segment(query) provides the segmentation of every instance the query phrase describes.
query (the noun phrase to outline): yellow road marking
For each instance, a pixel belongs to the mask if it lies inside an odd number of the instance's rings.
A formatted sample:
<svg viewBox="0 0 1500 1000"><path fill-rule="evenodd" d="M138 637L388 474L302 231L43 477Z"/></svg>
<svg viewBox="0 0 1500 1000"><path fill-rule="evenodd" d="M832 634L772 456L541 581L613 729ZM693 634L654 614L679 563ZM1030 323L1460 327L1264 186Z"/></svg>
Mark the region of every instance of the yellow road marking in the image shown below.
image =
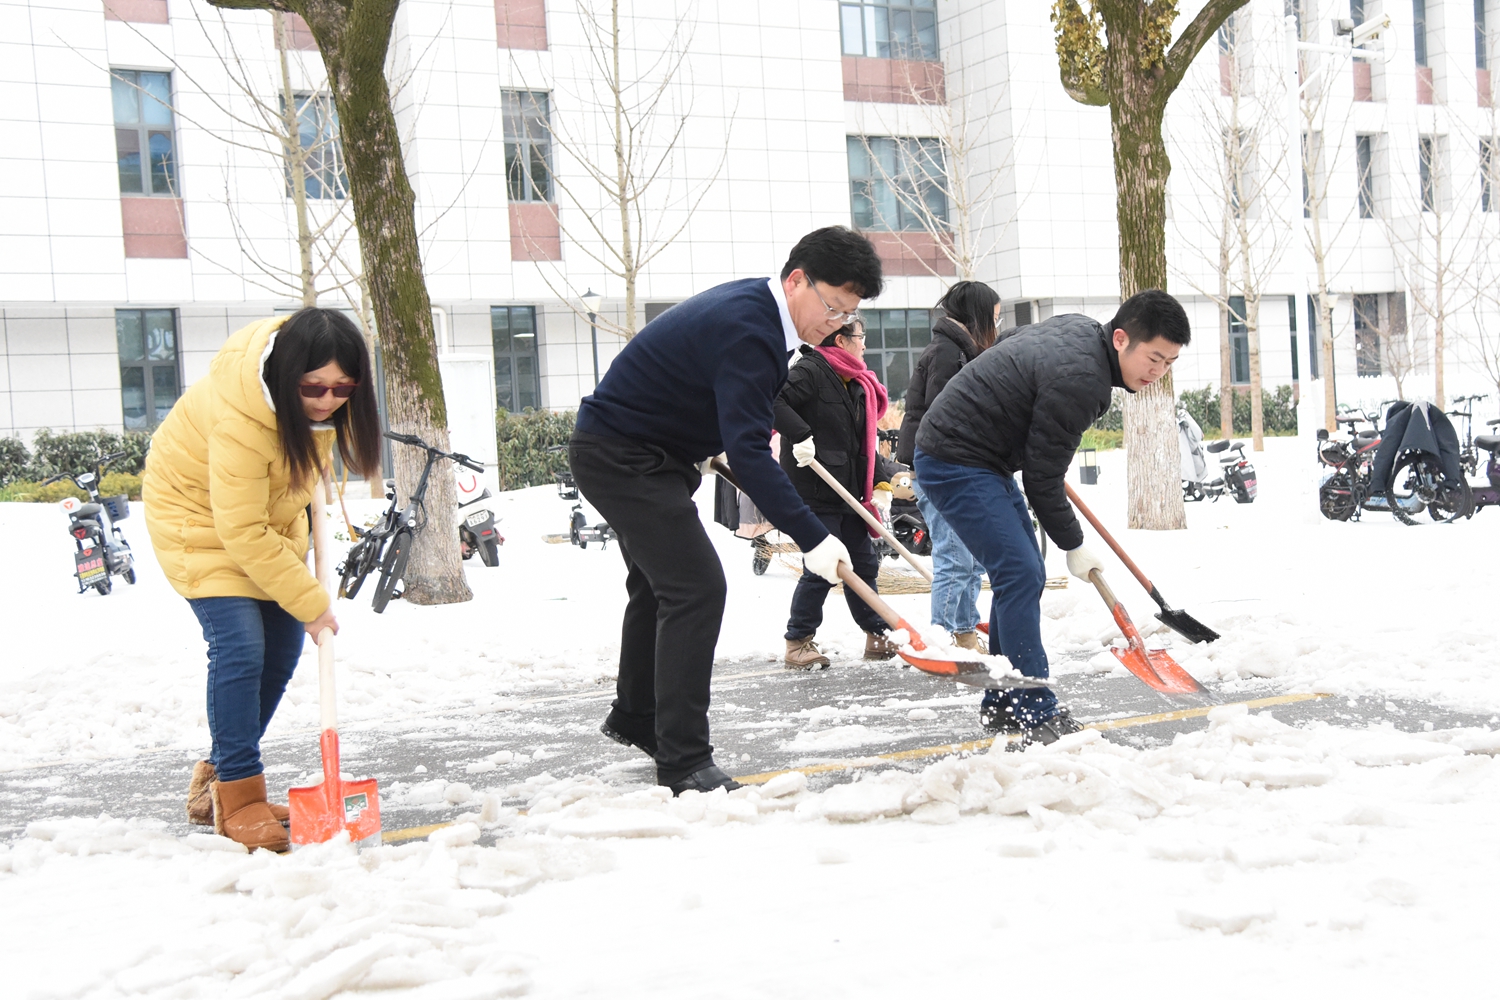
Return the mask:
<svg viewBox="0 0 1500 1000"><path fill-rule="evenodd" d="M982 751L993 745L995 737L978 740L917 748L868 757L735 777L741 784L763 784L778 776L789 773L816 774L873 767L885 762L921 759L931 757ZM1088 723L1085 728L1105 731L1142 726L1205 716L1215 708L1240 706L1256 709L1326 698L1327 694L1297 693L1231 703ZM452 823L441 823L385 832L381 836L384 843L392 843L425 837Z"/></svg>

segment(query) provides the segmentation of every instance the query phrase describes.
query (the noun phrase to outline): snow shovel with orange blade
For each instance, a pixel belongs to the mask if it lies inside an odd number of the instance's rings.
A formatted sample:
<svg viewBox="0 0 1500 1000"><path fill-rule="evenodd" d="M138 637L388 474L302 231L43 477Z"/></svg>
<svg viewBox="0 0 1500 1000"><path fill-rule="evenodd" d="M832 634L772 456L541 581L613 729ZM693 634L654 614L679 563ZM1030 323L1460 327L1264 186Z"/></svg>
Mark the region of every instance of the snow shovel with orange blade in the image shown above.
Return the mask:
<svg viewBox="0 0 1500 1000"><path fill-rule="evenodd" d="M334 634L325 627L318 636L321 731L320 743L323 777L321 784L289 789L290 839L293 848L326 842L347 830L351 842L359 846L378 846L381 841L381 822L377 782L373 779L345 781L341 777L336 705L334 661ZM316 571L320 584L331 593L331 556L328 522L324 509L331 485L325 475L321 499L316 491L311 508Z"/></svg>
<svg viewBox="0 0 1500 1000"><path fill-rule="evenodd" d="M1101 570L1090 571L1089 577L1106 603L1128 644L1124 650L1113 646L1110 651L1131 673L1157 691L1171 695L1208 694L1201 684L1171 658L1165 650L1147 649L1140 634L1123 605L1105 582Z"/></svg>

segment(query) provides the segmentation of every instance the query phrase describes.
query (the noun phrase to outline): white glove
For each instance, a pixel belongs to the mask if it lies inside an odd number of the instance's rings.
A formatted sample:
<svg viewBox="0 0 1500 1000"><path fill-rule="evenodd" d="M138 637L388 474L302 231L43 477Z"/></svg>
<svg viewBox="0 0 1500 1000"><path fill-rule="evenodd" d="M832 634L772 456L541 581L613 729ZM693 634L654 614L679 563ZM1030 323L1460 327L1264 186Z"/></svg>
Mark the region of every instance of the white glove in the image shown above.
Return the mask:
<svg viewBox="0 0 1500 1000"><path fill-rule="evenodd" d="M719 455L711 457L699 463L698 470L702 476L707 476L711 474L716 474L717 470L713 466L715 459L721 460L727 467L727 453L720 453Z"/></svg>
<svg viewBox="0 0 1500 1000"><path fill-rule="evenodd" d="M1089 574L1095 570L1103 571L1104 565L1096 555L1085 546L1081 546L1066 552L1066 560L1068 571L1075 577L1086 582L1090 582Z"/></svg>
<svg viewBox="0 0 1500 1000"><path fill-rule="evenodd" d="M872 491L872 495L871 500L874 506L884 514L888 515L893 501L893 493L891 489L877 486Z"/></svg>
<svg viewBox="0 0 1500 1000"><path fill-rule="evenodd" d="M834 584L841 582L838 573L838 563L843 562L852 564L849 552L844 544L836 537L830 534L811 550L804 553L804 565L807 570Z"/></svg>
<svg viewBox="0 0 1500 1000"><path fill-rule="evenodd" d="M805 467L816 458L816 449L814 438L810 436L804 440L793 444L792 452L798 466Z"/></svg>

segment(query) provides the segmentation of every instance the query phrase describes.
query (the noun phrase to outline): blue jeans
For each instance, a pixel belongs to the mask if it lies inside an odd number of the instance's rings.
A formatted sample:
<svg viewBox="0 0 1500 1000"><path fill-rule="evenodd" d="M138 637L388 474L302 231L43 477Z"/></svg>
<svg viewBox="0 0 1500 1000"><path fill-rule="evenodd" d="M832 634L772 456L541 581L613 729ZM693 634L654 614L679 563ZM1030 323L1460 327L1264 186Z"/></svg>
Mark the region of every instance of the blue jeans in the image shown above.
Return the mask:
<svg viewBox="0 0 1500 1000"><path fill-rule="evenodd" d="M259 744L299 660L305 635L303 624L274 602L242 597L214 597L189 600L208 644L207 714L212 741L211 760L221 781L234 781L262 774Z"/></svg>
<svg viewBox="0 0 1500 1000"><path fill-rule="evenodd" d="M980 596L983 570L919 483L913 482L913 489L932 542L933 576L931 592L931 622L951 633L974 632L979 621L977 602Z"/></svg>
<svg viewBox="0 0 1500 1000"><path fill-rule="evenodd" d="M918 450L915 456L916 473L928 497L989 575L992 591L989 640L991 653L1005 655L1022 675L1046 679L1049 675L1048 661L1040 638L1040 600L1045 584L1044 565L1025 500L1013 476L1003 476L991 470L948 463ZM1050 719L1057 711L1056 697L1048 688L1018 690L1004 697L999 692L986 692L986 705L1008 700L1015 714L1024 725L1033 726Z"/></svg>

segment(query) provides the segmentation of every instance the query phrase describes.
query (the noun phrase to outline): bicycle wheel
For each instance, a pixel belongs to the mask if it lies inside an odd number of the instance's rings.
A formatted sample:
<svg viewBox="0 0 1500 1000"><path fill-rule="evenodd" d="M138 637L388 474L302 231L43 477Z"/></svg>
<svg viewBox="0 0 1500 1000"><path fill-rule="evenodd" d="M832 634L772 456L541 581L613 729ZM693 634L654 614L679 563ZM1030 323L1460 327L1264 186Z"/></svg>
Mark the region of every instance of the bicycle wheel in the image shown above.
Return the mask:
<svg viewBox="0 0 1500 1000"><path fill-rule="evenodd" d="M1393 468L1386 492L1386 497L1390 510L1398 520L1407 525L1417 525L1415 517L1436 500L1443 477L1436 460L1431 456L1419 453L1411 453L1400 458Z"/></svg>
<svg viewBox="0 0 1500 1000"><path fill-rule="evenodd" d="M377 613L382 613L391 599L395 596L396 587L401 583L409 559L412 536L410 532L403 529L392 538L381 563L380 575L372 603L373 610Z"/></svg>
<svg viewBox="0 0 1500 1000"><path fill-rule="evenodd" d="M1471 517L1473 512L1473 498L1472 489L1467 481L1456 482L1444 481L1437 486L1434 498L1427 508L1429 516L1437 523L1449 523L1461 517Z"/></svg>
<svg viewBox="0 0 1500 1000"><path fill-rule="evenodd" d="M378 557L379 549L372 538L366 537L357 542L349 551L341 568L341 578L339 596L348 599L355 598L368 574L373 568Z"/></svg>

